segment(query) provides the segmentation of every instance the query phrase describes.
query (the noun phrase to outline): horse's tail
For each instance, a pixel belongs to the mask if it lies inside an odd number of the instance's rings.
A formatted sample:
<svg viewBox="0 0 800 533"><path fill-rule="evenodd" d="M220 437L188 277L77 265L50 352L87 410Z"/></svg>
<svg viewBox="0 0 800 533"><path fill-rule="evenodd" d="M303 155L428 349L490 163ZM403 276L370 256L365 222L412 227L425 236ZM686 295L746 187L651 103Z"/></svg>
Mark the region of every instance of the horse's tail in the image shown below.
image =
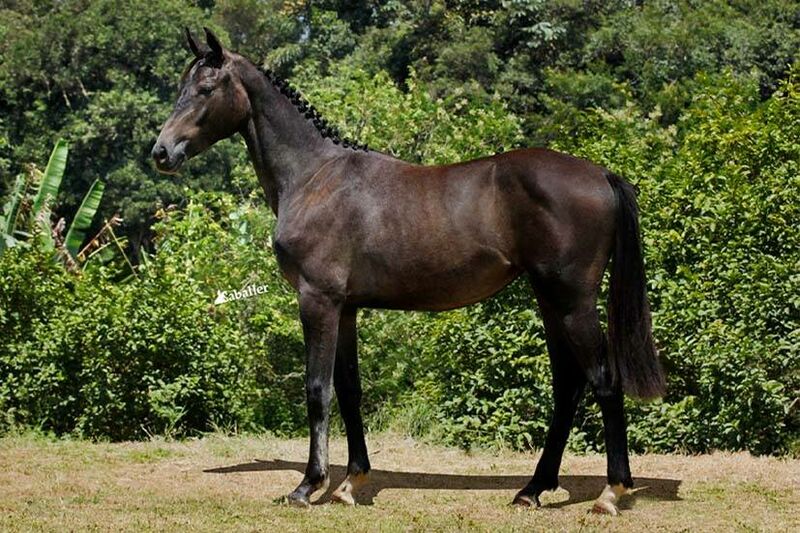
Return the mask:
<svg viewBox="0 0 800 533"><path fill-rule="evenodd" d="M616 370L623 390L630 396L647 399L663 396L666 388L664 375L653 340L650 310L647 295L635 188L619 176L609 173L607 177L617 197L616 237L611 268L610 291L608 306L608 337L611 368Z"/></svg>

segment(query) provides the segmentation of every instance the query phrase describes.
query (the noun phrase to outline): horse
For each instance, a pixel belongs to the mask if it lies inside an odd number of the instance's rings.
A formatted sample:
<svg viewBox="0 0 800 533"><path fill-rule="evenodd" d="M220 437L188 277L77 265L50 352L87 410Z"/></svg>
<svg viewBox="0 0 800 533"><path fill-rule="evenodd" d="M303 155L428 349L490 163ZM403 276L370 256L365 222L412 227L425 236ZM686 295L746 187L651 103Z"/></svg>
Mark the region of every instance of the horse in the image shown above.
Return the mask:
<svg viewBox="0 0 800 533"><path fill-rule="evenodd" d="M491 297L518 276L528 276L543 319L552 374L554 411L540 459L529 482L514 496L513 505L540 507L540 493L558 488L559 468L576 409L588 383L602 412L607 463L607 484L593 505L593 511L617 515L617 499L633 486L628 457L624 394L648 400L664 394L665 380L653 339L639 227L636 189L621 177L589 161L543 148L520 149L456 164L428 166L409 163L342 138L296 90L278 76L225 47L213 33L205 28L206 43L198 43L187 28L185 37L194 56L180 78L178 98L151 151L158 172L175 174L185 161L238 132L243 137L260 184L276 219L272 244L281 272L297 293L305 346L305 387L310 435L309 457L302 482L286 497L290 504L308 507L312 493L329 488L328 444L330 405L335 389L345 427L348 446L347 476L330 496L335 503L355 504L354 493L368 481L370 466L360 408L362 395L357 356L357 309L362 308L439 311L468 305ZM606 267L610 268L607 335L603 330L596 305Z"/></svg>

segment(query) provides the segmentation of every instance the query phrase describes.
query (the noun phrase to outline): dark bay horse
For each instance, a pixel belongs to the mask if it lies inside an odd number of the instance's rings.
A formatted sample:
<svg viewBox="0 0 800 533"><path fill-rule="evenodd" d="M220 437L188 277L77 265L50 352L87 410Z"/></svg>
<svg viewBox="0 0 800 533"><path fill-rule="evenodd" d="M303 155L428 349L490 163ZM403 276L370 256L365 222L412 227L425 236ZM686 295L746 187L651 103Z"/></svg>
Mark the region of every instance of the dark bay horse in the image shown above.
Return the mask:
<svg viewBox="0 0 800 533"><path fill-rule="evenodd" d="M653 343L642 258L635 191L625 180L590 162L545 149L520 150L452 165L420 167L342 140L290 86L223 46L207 29L205 45L198 44L187 30L188 43L195 57L180 79L179 98L152 151L158 170L174 174L184 161L237 132L245 139L256 172L277 220L273 244L282 273L297 291L306 347L306 388L311 448L304 478L287 499L294 504L307 506L311 495L329 484L328 438L330 401L335 388L346 429L349 452L347 477L333 494L333 500L353 504L353 492L366 482L370 468L360 411L361 391L357 357L356 315L359 307L413 310L447 310L489 298L521 274L530 278L543 317L552 369L555 409L542 455L531 480L514 498L516 505L538 505L541 492L558 488L558 472L575 411L588 382L601 408L605 431L608 485L595 503L594 510L616 514L615 500L632 486L622 393L641 398L657 397L664 393L664 378ZM603 274L611 258L608 337L601 328L596 304Z"/></svg>

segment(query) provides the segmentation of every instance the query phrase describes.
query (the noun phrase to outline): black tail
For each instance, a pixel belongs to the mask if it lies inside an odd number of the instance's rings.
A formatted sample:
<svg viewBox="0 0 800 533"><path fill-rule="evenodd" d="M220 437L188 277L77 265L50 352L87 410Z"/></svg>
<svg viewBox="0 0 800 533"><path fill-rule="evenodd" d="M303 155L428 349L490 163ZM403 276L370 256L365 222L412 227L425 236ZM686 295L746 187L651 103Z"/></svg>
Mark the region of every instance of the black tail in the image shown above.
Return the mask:
<svg viewBox="0 0 800 533"><path fill-rule="evenodd" d="M611 367L616 368L624 392L631 396L644 399L650 399L663 396L666 388L664 375L653 340L650 310L647 295L635 188L618 176L608 172L607 176L617 198L616 240L611 268L610 291L608 310L608 336Z"/></svg>

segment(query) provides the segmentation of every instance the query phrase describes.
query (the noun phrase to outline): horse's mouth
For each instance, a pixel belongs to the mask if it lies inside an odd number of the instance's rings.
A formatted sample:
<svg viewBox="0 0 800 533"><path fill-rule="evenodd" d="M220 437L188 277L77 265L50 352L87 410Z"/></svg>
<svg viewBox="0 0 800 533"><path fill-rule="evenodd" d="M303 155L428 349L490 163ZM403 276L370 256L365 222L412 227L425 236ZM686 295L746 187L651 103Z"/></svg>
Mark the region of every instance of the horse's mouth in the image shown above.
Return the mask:
<svg viewBox="0 0 800 533"><path fill-rule="evenodd" d="M159 162L157 161L155 165L158 172L164 174L173 175L177 174L180 169L185 161L186 157L184 153L179 153L174 159L174 161L167 161Z"/></svg>

